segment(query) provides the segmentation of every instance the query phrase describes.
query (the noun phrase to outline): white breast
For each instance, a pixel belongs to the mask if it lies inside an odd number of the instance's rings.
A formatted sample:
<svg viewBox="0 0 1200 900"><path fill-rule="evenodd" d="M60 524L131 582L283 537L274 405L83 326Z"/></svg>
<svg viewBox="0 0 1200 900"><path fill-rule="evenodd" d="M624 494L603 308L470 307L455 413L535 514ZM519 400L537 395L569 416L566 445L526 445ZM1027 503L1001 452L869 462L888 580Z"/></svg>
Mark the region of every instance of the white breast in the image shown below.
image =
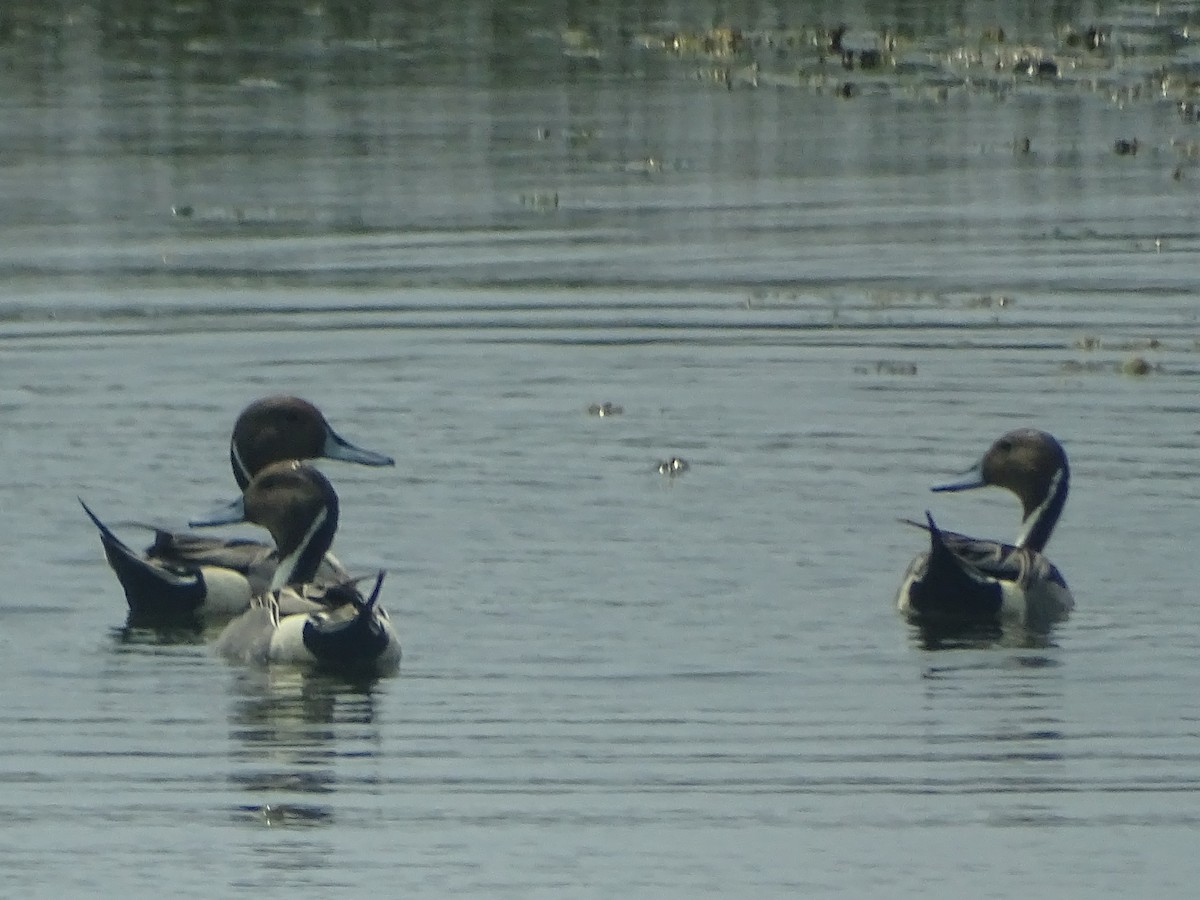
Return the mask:
<svg viewBox="0 0 1200 900"><path fill-rule="evenodd" d="M308 619L307 615L297 614L283 617L271 637L268 658L270 662L296 664L312 664L317 660L304 644L303 637L303 630Z"/></svg>
<svg viewBox="0 0 1200 900"><path fill-rule="evenodd" d="M252 597L250 585L246 578L238 572L216 566L201 566L200 572L205 588L205 598L200 611L204 617L223 620L240 614L249 608Z"/></svg>

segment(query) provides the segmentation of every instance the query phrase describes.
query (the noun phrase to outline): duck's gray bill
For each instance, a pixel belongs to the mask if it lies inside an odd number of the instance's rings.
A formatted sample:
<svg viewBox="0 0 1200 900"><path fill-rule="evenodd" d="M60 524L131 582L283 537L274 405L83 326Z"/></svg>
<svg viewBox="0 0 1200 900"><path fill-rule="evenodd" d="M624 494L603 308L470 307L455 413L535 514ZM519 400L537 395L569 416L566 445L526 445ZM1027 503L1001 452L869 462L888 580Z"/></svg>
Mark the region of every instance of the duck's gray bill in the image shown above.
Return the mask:
<svg viewBox="0 0 1200 900"><path fill-rule="evenodd" d="M982 487L986 485L982 472L982 464L978 464L959 478L953 481L930 487L933 492L950 492L966 490Z"/></svg>
<svg viewBox="0 0 1200 900"><path fill-rule="evenodd" d="M245 512L243 498L239 497L234 500L213 509L206 513L189 520L189 526L194 527L202 527L238 523L245 521Z"/></svg>
<svg viewBox="0 0 1200 900"><path fill-rule="evenodd" d="M327 435L323 454L325 458L371 466L391 466L395 464L392 457L358 447L347 441L331 429Z"/></svg>

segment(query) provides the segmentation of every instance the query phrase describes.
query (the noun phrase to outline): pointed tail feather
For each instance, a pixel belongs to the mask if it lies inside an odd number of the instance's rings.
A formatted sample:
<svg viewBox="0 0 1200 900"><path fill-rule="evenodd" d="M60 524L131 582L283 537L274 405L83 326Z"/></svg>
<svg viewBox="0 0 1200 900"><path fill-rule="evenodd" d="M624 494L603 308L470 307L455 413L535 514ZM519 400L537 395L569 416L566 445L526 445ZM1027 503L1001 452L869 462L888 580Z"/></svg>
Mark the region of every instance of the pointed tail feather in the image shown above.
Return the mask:
<svg viewBox="0 0 1200 900"><path fill-rule="evenodd" d="M353 618L331 621L310 617L303 630L303 642L319 666L348 673L360 673L374 671L379 660L391 654L398 661L398 648L393 646L394 636L385 616L377 612L377 603L386 570L379 570L372 593L365 600L357 596L353 603L356 612Z"/></svg>
<svg viewBox="0 0 1200 900"><path fill-rule="evenodd" d="M377 596L382 573L372 573L374 574L349 577L331 584L306 587L306 598L330 609L335 609L348 605L353 605L357 611L369 602L364 601L356 586L372 578L378 579L374 593Z"/></svg>
<svg viewBox="0 0 1200 900"><path fill-rule="evenodd" d="M106 558L122 586L130 609L131 619L160 620L177 619L191 615L205 598L205 587L199 574L195 572L177 571L151 563L132 550L109 529L80 498L81 506L99 531Z"/></svg>
<svg viewBox="0 0 1200 900"><path fill-rule="evenodd" d="M101 533L102 542L106 550L111 545L121 548L126 552L131 553L133 552L122 542L116 536L96 515L80 497L77 497L83 509L86 514Z"/></svg>
<svg viewBox="0 0 1200 900"><path fill-rule="evenodd" d="M1000 605L999 586L978 576L953 552L928 510L926 518L930 539L930 548L925 572L911 587L912 606L923 616L939 621L964 622L988 620L995 615Z"/></svg>
<svg viewBox="0 0 1200 900"><path fill-rule="evenodd" d="M387 571L382 569L377 573L375 584L369 597L365 600L357 597L354 603L359 617L371 614L374 609L380 593L382 585Z"/></svg>
<svg viewBox="0 0 1200 900"><path fill-rule="evenodd" d="M980 582L964 566L950 548L930 513L926 510L926 518L930 541L930 550L928 568L925 580L937 579L943 584L946 591L969 591L978 589Z"/></svg>

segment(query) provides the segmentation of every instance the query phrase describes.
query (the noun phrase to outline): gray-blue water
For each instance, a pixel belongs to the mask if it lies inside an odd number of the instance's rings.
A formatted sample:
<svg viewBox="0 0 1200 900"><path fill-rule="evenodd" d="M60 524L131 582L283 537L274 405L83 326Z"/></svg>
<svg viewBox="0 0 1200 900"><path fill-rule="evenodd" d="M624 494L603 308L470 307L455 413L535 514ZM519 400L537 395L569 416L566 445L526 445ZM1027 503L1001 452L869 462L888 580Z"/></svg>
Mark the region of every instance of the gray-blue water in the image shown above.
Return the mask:
<svg viewBox="0 0 1200 900"><path fill-rule="evenodd" d="M1058 4L1058 18L1011 4L630 4L615 10L480 2L457 5L320 4L242 12L200 6L16 4L0 16L0 530L7 559L0 617L0 890L4 895L542 897L943 896L1192 897L1200 871L1200 604L1196 601L1200 335L1195 4ZM226 462L230 426L247 401L277 391L309 396L347 438L397 457L394 471L325 465L343 500L338 555L355 570L389 569L384 597L405 643L400 675L358 688L288 670L244 671L214 658L205 643L123 629L125 603L76 496L110 519L176 523L236 490ZM1026 424L1053 431L1072 457L1073 493L1050 549L1079 606L1048 638L931 651L894 615L893 591L923 535L897 521L931 509L947 527L987 536L1015 536L1019 505L1001 491L932 496L927 486L968 467L999 433ZM846 21L850 69L828 45L837 21ZM676 479L655 470L674 454L691 463ZM588 415L602 401L622 406L621 416Z"/></svg>

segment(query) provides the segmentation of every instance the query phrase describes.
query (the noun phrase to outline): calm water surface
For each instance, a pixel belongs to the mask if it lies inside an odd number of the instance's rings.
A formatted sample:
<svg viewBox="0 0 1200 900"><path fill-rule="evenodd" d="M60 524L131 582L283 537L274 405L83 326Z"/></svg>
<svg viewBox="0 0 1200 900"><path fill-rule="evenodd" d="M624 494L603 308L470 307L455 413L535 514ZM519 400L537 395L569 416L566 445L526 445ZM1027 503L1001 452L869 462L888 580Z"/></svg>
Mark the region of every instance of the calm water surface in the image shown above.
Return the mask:
<svg viewBox="0 0 1200 900"><path fill-rule="evenodd" d="M9 560L0 617L0 887L11 896L294 896L299 893L504 897L918 896L1192 897L1200 871L1200 604L1195 603L1200 276L1193 5L1067 4L1060 20L991 4L912 13L908 5L635 5L620 13L478 2L457 13L324 6L211 21L185 5L159 16L132 5L52 11L20 3L1 21L0 406L4 415L0 523ZM76 495L111 521L177 523L234 491L225 449L234 416L252 398L280 390L312 397L347 438L398 457L394 471L326 465L343 499L339 555L355 569L389 568L385 595L406 647L400 675L368 685L227 666L196 636L125 631L123 599ZM1074 493L1050 550L1078 598L1077 613L1046 638L931 649L893 614L893 591L923 535L897 521L931 509L948 527L1001 537L1016 534L1017 502L1001 493L930 495L927 486L969 466L1000 432L1028 423L1055 432L1071 453ZM830 29L844 17L850 68L829 47ZM676 454L692 467L672 480L655 467ZM587 406L608 400L624 413L596 418Z"/></svg>

